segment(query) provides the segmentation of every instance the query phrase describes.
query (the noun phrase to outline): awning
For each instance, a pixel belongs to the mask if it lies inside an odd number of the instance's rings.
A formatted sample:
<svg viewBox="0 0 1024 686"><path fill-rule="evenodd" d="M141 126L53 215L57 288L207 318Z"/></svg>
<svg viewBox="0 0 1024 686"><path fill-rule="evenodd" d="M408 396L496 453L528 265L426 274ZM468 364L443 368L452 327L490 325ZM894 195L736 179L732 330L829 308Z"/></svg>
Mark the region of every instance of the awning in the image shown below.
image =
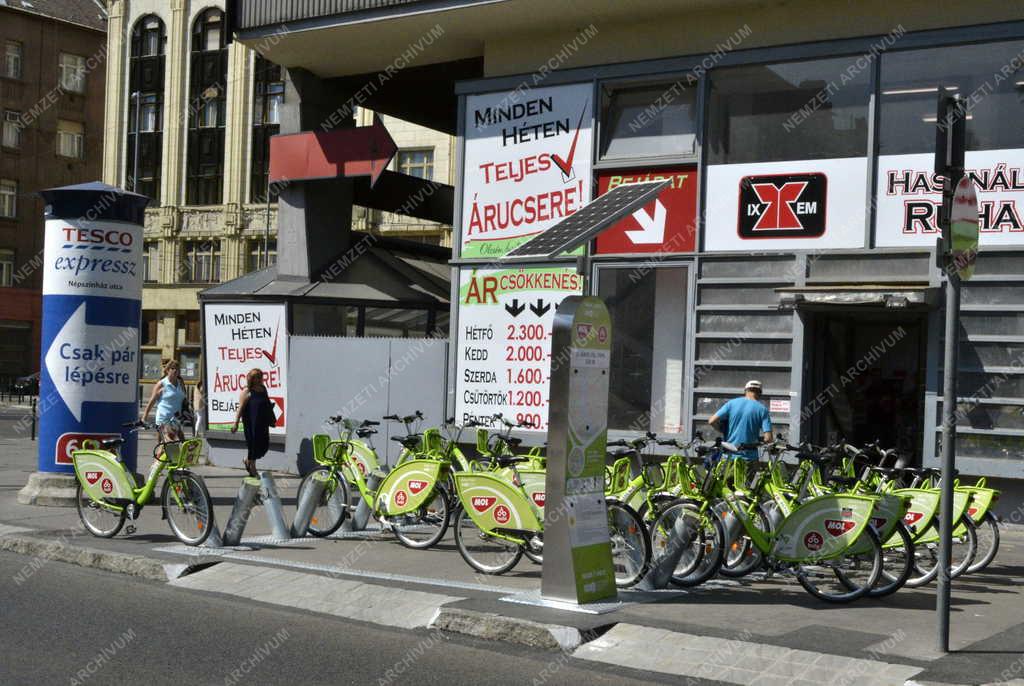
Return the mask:
<svg viewBox="0 0 1024 686"><path fill-rule="evenodd" d="M938 303L940 289L924 283L892 285L882 284L844 283L838 284L775 288L776 292L780 294L779 303L780 309L825 309L838 306L868 308L903 309L933 309Z"/></svg>

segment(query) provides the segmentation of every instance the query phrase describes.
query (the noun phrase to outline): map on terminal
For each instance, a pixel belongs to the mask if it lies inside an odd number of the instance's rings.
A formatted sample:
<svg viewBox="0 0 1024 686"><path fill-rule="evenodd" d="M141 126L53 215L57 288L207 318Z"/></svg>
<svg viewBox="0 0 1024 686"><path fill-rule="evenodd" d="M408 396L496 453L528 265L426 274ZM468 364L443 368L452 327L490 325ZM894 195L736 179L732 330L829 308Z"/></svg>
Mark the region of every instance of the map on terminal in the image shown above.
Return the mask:
<svg viewBox="0 0 1024 686"><path fill-rule="evenodd" d="M654 200L665 186L670 183L670 178L660 180L620 185L596 199L534 238L506 254L502 260L511 260L527 257L545 257L554 258L583 244L621 219Z"/></svg>

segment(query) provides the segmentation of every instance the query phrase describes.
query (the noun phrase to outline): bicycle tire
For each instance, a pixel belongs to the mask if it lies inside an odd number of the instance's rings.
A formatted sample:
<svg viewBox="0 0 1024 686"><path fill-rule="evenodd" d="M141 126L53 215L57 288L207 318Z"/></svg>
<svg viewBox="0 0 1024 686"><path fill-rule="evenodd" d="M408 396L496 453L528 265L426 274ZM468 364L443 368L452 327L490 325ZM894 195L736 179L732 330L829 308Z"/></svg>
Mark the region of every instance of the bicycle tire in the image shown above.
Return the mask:
<svg viewBox="0 0 1024 686"><path fill-rule="evenodd" d="M443 538L449 526L451 510L450 506L451 500L446 489L438 483L433 494L417 512L417 519L408 524L408 529L403 529L406 525L400 522L407 519L409 515L393 517L389 519L395 535L402 544L411 549L426 549L432 547ZM411 538L410 532L421 526L425 519L429 521L429 526L435 526L435 530L423 539ZM440 506L441 513L430 514L430 505Z"/></svg>
<svg viewBox="0 0 1024 686"><path fill-rule="evenodd" d="M606 501L609 532L616 586L625 587L632 586L641 579L648 568L651 560L652 550L650 538L645 524L635 510L624 503L613 501Z"/></svg>
<svg viewBox="0 0 1024 686"><path fill-rule="evenodd" d="M913 537L906 525L902 521L897 524L895 532L901 540L901 546L894 547L887 550L883 545L883 567L878 582L871 589L867 595L874 598L885 597L901 589L910 577L914 569L914 550ZM894 566L889 564L890 559L896 561L895 552L902 550L902 563L897 561L895 567L896 574L892 572Z"/></svg>
<svg viewBox="0 0 1024 686"><path fill-rule="evenodd" d="M938 550L939 542L932 542L923 546L919 545L915 546L915 557L914 572L904 585L913 588L919 587L929 583L936 578L939 570ZM961 520L966 518L971 523L964 526L968 540L968 550L963 559L958 563L953 563L950 570L950 578L956 578L966 571L972 562L977 545L977 539L973 523L966 514L961 515ZM960 520L954 523L953 529L958 528ZM955 543L952 552L956 552L957 548Z"/></svg>
<svg viewBox="0 0 1024 686"><path fill-rule="evenodd" d="M308 474L301 480L297 493L296 502L301 504L303 492L316 474L324 474L328 476L327 483L318 503L311 516L308 531L311 536L322 538L330 535L338 530L346 519L348 512L349 493L346 481L341 475L326 468L319 468Z"/></svg>
<svg viewBox="0 0 1024 686"><path fill-rule="evenodd" d="M978 551L975 559L967 569L967 573L975 573L983 570L988 567L995 558L998 552L1000 544L1000 532L997 518L990 510L977 525ZM988 535L991 544L983 546L983 538Z"/></svg>
<svg viewBox="0 0 1024 686"><path fill-rule="evenodd" d="M950 578L954 579L966 573L976 557L978 545L977 534L977 527L973 520L964 512L958 522L953 526L954 532L962 523L965 527L966 544L968 548L963 560L957 565L950 569Z"/></svg>
<svg viewBox="0 0 1024 686"><path fill-rule="evenodd" d="M692 521L689 527L690 539L682 544L684 549L670 580L673 585L681 587L692 587L704 582L716 573L721 564L722 544L724 533L720 520L716 517L705 521L713 521L712 526L718 539L717 543L708 551L706 525L701 522L697 507L690 499L679 498L666 507L651 526L652 547L660 549L662 555L668 554L672 545L671 538L675 533L677 519L684 516ZM710 553L713 557L704 565L704 556ZM658 560L652 560L652 564L656 564Z"/></svg>
<svg viewBox="0 0 1024 686"><path fill-rule="evenodd" d="M503 574L515 567L523 555L523 548L510 542L490 537L486 532L481 531L460 505L453 514L454 522L454 536L457 549L462 557L470 567L483 574L492 575ZM472 547L483 545L477 541L483 542L488 541L493 543L496 551L500 549L505 551L508 557L497 564L488 564L482 560L482 552L475 557Z"/></svg>
<svg viewBox="0 0 1024 686"><path fill-rule="evenodd" d="M87 531L95 537L110 538L116 536L123 526L126 519L126 509L122 508L116 512L97 503L84 493L81 483L76 483L76 507L80 520ZM112 516L113 523L110 528L104 528L100 525L92 525L86 515L86 510L94 510L98 512L104 512Z"/></svg>
<svg viewBox="0 0 1024 686"><path fill-rule="evenodd" d="M182 513L182 510L171 496L171 485L174 480L174 474L169 474L164 482L161 498L161 503L167 516L168 523L172 531L181 542L190 546L198 546L205 542L212 531L214 515L212 501L207 488L201 477L190 472L182 473L178 480L188 485L189 499L184 503L185 507L184 514L191 516L196 516L196 523L200 533L195 536L189 535L184 529L180 527L175 516L175 512ZM206 513L205 515L196 515L197 512Z"/></svg>
<svg viewBox="0 0 1024 686"><path fill-rule="evenodd" d="M882 551L880 538L872 526L868 526L862 535L871 543L871 569L864 584L853 584L848 576L840 575L834 566L830 565L832 574L841 585L847 588L847 592L835 594L825 592L820 588L809 581L810 574L806 570L811 564L796 564L796 571L797 580L808 593L817 598L824 601L837 604L845 604L867 595L877 582L881 574L882 566Z"/></svg>
<svg viewBox="0 0 1024 686"><path fill-rule="evenodd" d="M764 562L764 555L753 543L740 524L740 532L736 539L727 543L727 550L723 550L723 560L718 573L725 578L740 578L746 576L762 567ZM760 506L755 511L756 525L763 531L771 531L771 521ZM727 531L723 522L723 530Z"/></svg>

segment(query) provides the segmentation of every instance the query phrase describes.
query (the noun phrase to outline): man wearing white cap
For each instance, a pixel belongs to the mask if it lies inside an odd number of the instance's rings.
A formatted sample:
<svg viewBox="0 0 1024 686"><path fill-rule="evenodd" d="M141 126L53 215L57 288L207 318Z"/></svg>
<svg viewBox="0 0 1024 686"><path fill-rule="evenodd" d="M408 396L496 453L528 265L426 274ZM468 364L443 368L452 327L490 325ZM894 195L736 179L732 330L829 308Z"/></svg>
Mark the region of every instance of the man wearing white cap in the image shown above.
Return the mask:
<svg viewBox="0 0 1024 686"><path fill-rule="evenodd" d="M745 385L743 397L735 398L728 401L709 419L709 424L717 430L721 430L728 442L736 446L755 444L762 440L769 443L772 437L772 427L768 410L760 401L762 390L762 383L757 380L750 380ZM749 460L757 460L757 449L747 449L742 452L742 456ZM724 420L725 426L720 426Z"/></svg>

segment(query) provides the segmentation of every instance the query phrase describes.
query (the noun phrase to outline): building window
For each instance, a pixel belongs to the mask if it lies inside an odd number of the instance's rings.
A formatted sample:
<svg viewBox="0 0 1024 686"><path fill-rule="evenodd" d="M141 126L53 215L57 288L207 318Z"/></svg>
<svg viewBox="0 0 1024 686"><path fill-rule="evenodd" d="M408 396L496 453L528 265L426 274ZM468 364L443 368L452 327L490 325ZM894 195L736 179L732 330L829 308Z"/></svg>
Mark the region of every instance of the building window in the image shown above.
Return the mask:
<svg viewBox="0 0 1024 686"><path fill-rule="evenodd" d="M189 381L195 381L199 378L200 372L200 352L197 350L179 350L178 357L182 379Z"/></svg>
<svg viewBox="0 0 1024 686"><path fill-rule="evenodd" d="M190 59L190 97L187 159L186 204L193 205L220 204L222 197L224 154L226 86L227 82L227 56L222 28L223 14L220 9L210 8L199 14L193 26Z"/></svg>
<svg viewBox="0 0 1024 686"><path fill-rule="evenodd" d="M3 113L2 134L2 146L7 148L16 149L21 147L21 121L19 112L6 109Z"/></svg>
<svg viewBox="0 0 1024 686"><path fill-rule="evenodd" d="M696 89L684 86L682 81L617 87L604 86L602 103L601 158L658 157L692 157L696 155Z"/></svg>
<svg viewBox="0 0 1024 686"><path fill-rule="evenodd" d="M201 344L201 334L200 315L198 310L187 312L180 317L180 327L183 331L183 339L186 344Z"/></svg>
<svg viewBox="0 0 1024 686"><path fill-rule="evenodd" d="M432 148L430 149L408 150L402 150L397 153L397 164L399 172L405 174L427 180L431 180L433 176L433 162L434 152Z"/></svg>
<svg viewBox="0 0 1024 686"><path fill-rule="evenodd" d="M713 71L708 118L709 126L709 164L723 164L860 157L867 155L867 140L870 69L851 70L851 58L830 58L818 60L726 68Z"/></svg>
<svg viewBox="0 0 1024 686"><path fill-rule="evenodd" d="M271 202L277 199L276 189L269 186L269 152L270 138L279 133L280 109L284 101L284 84L281 67L267 60L256 52L254 62L253 119L252 132L252 154L250 176L250 201L256 203Z"/></svg>
<svg viewBox="0 0 1024 686"><path fill-rule="evenodd" d="M141 319L140 336L140 345L147 346L153 346L157 345L158 316L156 311L147 310L143 310ZM147 374L143 374L144 378L150 378ZM159 358L157 362L157 367L159 367Z"/></svg>
<svg viewBox="0 0 1024 686"><path fill-rule="evenodd" d="M249 248L247 258L247 272L251 272L266 268L276 263L276 249L277 243L276 239L268 239L264 248L264 240L259 239L249 241Z"/></svg>
<svg viewBox="0 0 1024 686"><path fill-rule="evenodd" d="M140 376L144 379L156 380L161 378L163 374L162 367L162 355L160 351L157 350L153 351L142 351ZM153 334L155 342L155 318L153 321Z"/></svg>
<svg viewBox="0 0 1024 686"><path fill-rule="evenodd" d="M145 241L143 248L143 273L144 281L151 283L158 281L159 271L159 241Z"/></svg>
<svg viewBox="0 0 1024 686"><path fill-rule="evenodd" d="M613 330L609 387L608 428L636 432L684 433L683 399L689 390L683 386L686 335L687 267L667 266L649 270L638 277L637 270L630 268L603 268L599 270L598 293L607 303Z"/></svg>
<svg viewBox="0 0 1024 686"><path fill-rule="evenodd" d="M137 21L132 32L129 71L129 94L128 105L126 171L125 175L129 188L152 199L155 203L159 205L162 155L162 113L164 86L166 38L164 24L157 16L147 15Z"/></svg>
<svg viewBox="0 0 1024 686"><path fill-rule="evenodd" d="M84 127L82 123L63 120L58 120L57 129L57 155L64 157L78 159L84 158Z"/></svg>
<svg viewBox="0 0 1024 686"><path fill-rule="evenodd" d="M17 199L18 185L16 181L8 179L0 179L0 217L15 218L17 210Z"/></svg>
<svg viewBox="0 0 1024 686"><path fill-rule="evenodd" d="M59 58L59 81L62 89L66 91L77 93L85 93L86 68L86 60L83 56L67 53L60 53Z"/></svg>
<svg viewBox="0 0 1024 686"><path fill-rule="evenodd" d="M22 79L22 43L8 39L5 44L4 65L3 75L8 78L15 79Z"/></svg>
<svg viewBox="0 0 1024 686"><path fill-rule="evenodd" d="M220 241L190 241L183 244L183 263L185 268L184 281L194 283L208 283L220 281Z"/></svg>
<svg viewBox="0 0 1024 686"><path fill-rule="evenodd" d="M9 249L0 249L0 287L10 287L13 285L14 265L14 251Z"/></svg>

